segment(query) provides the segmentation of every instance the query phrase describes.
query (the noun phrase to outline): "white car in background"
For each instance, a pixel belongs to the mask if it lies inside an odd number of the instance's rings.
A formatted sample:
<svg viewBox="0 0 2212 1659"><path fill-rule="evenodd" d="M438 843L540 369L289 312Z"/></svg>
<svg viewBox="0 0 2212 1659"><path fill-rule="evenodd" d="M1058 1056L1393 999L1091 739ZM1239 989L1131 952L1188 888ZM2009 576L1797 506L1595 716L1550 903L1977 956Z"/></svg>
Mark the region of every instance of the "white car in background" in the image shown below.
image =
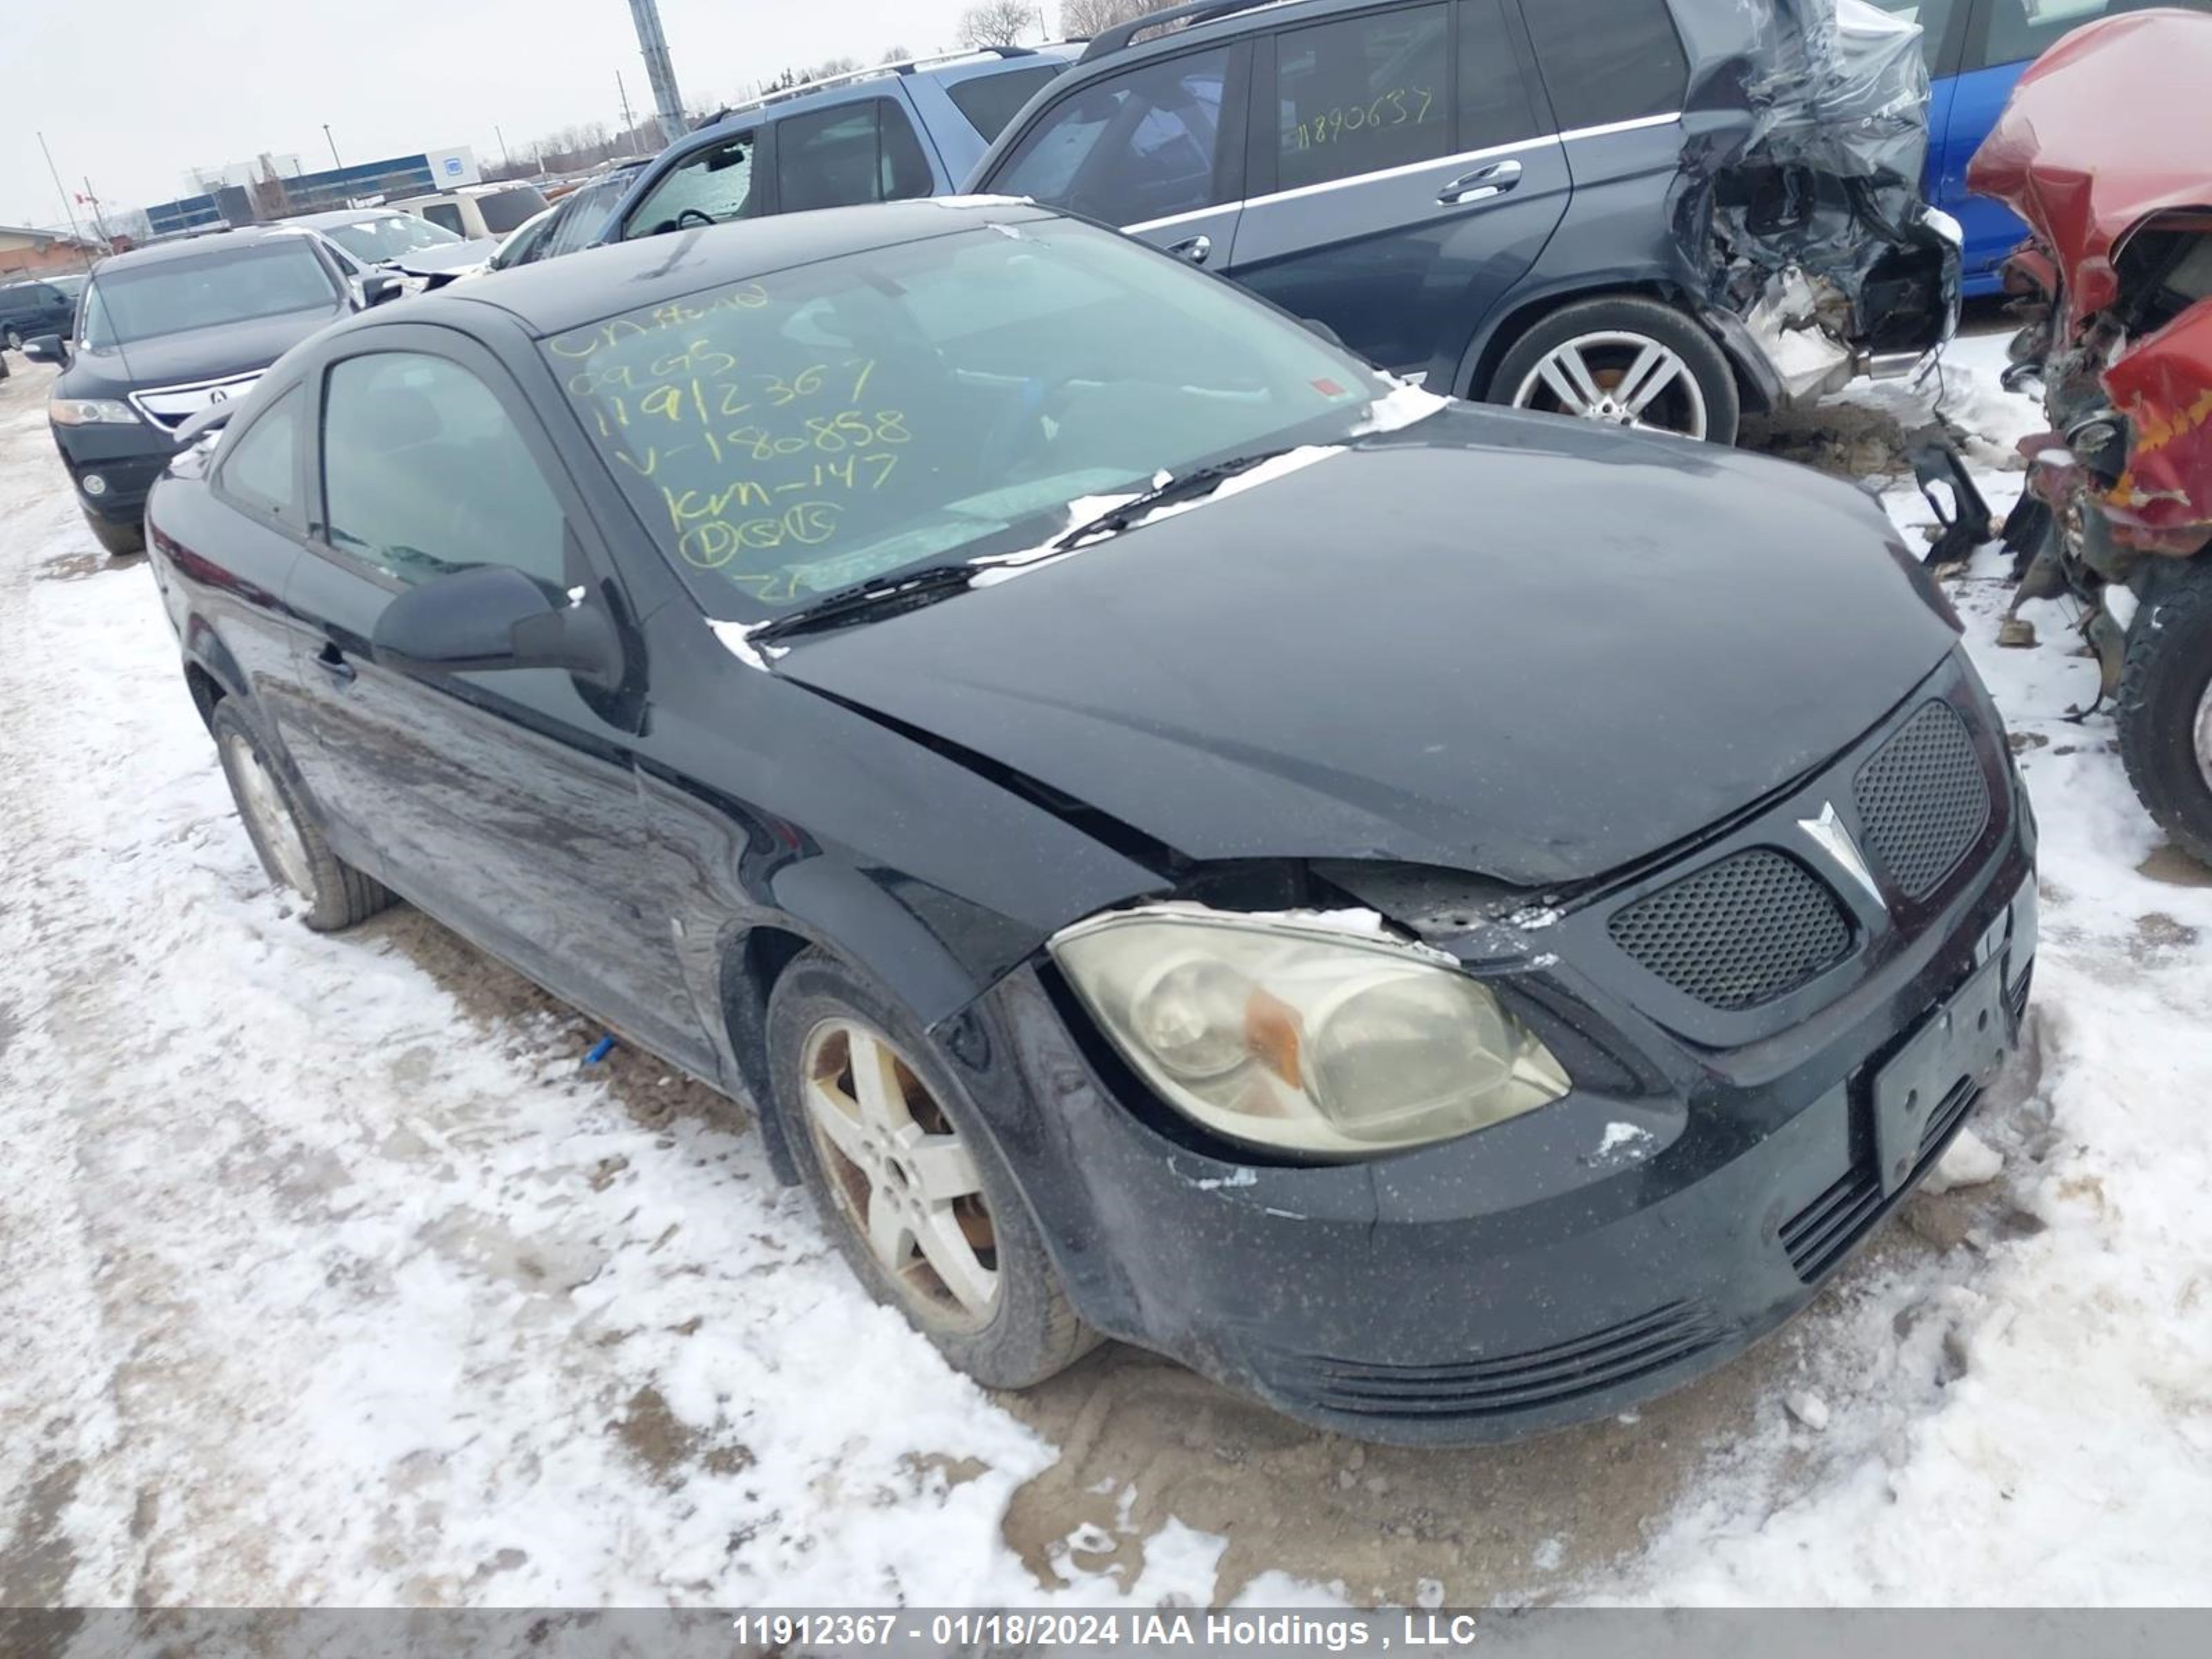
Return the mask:
<svg viewBox="0 0 2212 1659"><path fill-rule="evenodd" d="M355 278L377 270L399 275L411 291L422 291L482 270L499 246L495 238L467 239L416 215L386 207L364 207L312 213L285 222L318 233L336 248Z"/></svg>
<svg viewBox="0 0 2212 1659"><path fill-rule="evenodd" d="M542 192L526 182L459 186L453 190L393 202L387 205L415 216L467 240L498 240L504 237L550 205Z"/></svg>

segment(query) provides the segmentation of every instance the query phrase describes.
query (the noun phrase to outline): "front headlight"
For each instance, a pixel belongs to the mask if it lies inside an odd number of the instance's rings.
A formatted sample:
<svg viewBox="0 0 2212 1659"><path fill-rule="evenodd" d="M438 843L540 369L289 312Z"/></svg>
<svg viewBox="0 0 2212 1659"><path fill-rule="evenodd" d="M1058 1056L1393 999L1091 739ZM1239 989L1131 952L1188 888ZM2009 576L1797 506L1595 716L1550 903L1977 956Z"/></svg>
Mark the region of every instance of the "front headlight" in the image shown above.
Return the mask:
<svg viewBox="0 0 2212 1659"><path fill-rule="evenodd" d="M1209 1129L1237 1140L1294 1152L1340 1156L1392 1151L1455 1137L1525 1113L1564 1096L1571 1085L1554 1055L1479 981L1383 935L1370 939L1290 917L1261 919L1193 908L1117 913L1076 925L1051 940L1054 957L1121 1053L1165 1100Z"/></svg>
<svg viewBox="0 0 2212 1659"><path fill-rule="evenodd" d="M49 417L56 425L76 426L112 423L131 424L137 422L138 416L127 404L116 400L96 398L57 398L49 400Z"/></svg>

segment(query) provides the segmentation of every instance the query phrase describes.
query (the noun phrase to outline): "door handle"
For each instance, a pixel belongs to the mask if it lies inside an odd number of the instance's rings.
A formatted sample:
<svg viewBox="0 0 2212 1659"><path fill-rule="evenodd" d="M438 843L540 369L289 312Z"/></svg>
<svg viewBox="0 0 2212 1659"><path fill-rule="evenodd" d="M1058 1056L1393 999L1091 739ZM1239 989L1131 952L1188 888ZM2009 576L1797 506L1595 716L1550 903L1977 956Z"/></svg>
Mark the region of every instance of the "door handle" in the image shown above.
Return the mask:
<svg viewBox="0 0 2212 1659"><path fill-rule="evenodd" d="M1441 205L1466 205L1496 198L1516 187L1522 174L1522 165L1517 161L1507 160L1491 163L1467 173L1443 186L1436 198Z"/></svg>
<svg viewBox="0 0 2212 1659"><path fill-rule="evenodd" d="M326 644L314 659L315 665L339 685L350 684L357 678L357 670L335 644Z"/></svg>
<svg viewBox="0 0 2212 1659"><path fill-rule="evenodd" d="M1194 265L1204 265L1211 255L1212 245L1209 235L1199 234L1172 245L1166 249L1168 252Z"/></svg>

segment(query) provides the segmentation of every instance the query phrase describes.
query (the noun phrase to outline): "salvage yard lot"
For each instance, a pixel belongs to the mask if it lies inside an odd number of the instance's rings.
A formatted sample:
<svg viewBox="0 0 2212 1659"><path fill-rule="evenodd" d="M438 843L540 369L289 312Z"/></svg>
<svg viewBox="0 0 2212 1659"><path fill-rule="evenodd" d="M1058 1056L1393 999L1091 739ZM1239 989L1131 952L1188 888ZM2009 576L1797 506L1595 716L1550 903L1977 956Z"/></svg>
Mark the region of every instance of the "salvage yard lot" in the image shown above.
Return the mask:
<svg viewBox="0 0 2212 1659"><path fill-rule="evenodd" d="M1027 1397L988 1396L853 1284L800 1192L778 1188L744 1114L629 1049L582 1070L598 1030L408 909L334 939L311 935L281 911L236 820L142 560L110 564L83 531L44 425L45 370L0 382L0 828L8 874L0 920L0 1603L1008 1603L1297 1598L1957 1602L2202 1601L2212 1577L2212 1218L2203 1175L2212 1158L2212 878L2163 850L2128 790L2103 717L2067 718L2095 689L2057 606L2033 606L2039 649L1996 651L2002 560L1986 550L1955 588L1978 659L2011 725L2043 825L2044 943L2027 1054L1980 1109L1975 1127L2002 1163L1993 1180L1917 1198L1806 1316L1741 1362L1633 1417L1514 1446L1445 1454L1378 1450L1298 1427L1147 1356L1108 1348ZM2002 460L2035 410L1995 390L1993 339L1959 349L1943 398L2000 513L2018 488ZM1925 418L1925 396L1868 392L1879 414ZM1928 516L1909 489L1889 498L1907 526Z"/></svg>

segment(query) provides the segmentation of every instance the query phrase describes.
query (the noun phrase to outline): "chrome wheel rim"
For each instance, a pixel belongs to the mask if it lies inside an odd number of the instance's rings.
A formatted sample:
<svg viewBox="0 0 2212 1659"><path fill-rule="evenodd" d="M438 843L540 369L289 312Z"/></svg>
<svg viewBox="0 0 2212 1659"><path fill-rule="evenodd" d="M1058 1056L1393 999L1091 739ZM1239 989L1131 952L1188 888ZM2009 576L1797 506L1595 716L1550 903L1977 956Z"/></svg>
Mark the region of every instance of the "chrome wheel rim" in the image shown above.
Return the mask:
<svg viewBox="0 0 2212 1659"><path fill-rule="evenodd" d="M226 739L241 807L249 818L260 846L265 848L276 867L274 874L312 904L316 896L311 861L306 843L275 781L251 744L234 735Z"/></svg>
<svg viewBox="0 0 2212 1659"><path fill-rule="evenodd" d="M1708 431L1708 412L1702 388L1682 356L1660 342L1631 331L1605 331L1579 336L1559 344L1538 361L1514 392L1514 407L1569 416L1640 430L1660 430L1703 441Z"/></svg>
<svg viewBox="0 0 2212 1659"><path fill-rule="evenodd" d="M1000 1285L995 1230L970 1147L907 1060L884 1035L854 1019L831 1019L817 1025L805 1042L802 1070L805 1110L815 1152L843 1217L916 1315L940 1327L972 1331L988 1324L997 1309Z"/></svg>
<svg viewBox="0 0 2212 1659"><path fill-rule="evenodd" d="M2195 722L2194 747L2198 769L2208 789L2212 789L2212 684L2209 684L2200 701Z"/></svg>

